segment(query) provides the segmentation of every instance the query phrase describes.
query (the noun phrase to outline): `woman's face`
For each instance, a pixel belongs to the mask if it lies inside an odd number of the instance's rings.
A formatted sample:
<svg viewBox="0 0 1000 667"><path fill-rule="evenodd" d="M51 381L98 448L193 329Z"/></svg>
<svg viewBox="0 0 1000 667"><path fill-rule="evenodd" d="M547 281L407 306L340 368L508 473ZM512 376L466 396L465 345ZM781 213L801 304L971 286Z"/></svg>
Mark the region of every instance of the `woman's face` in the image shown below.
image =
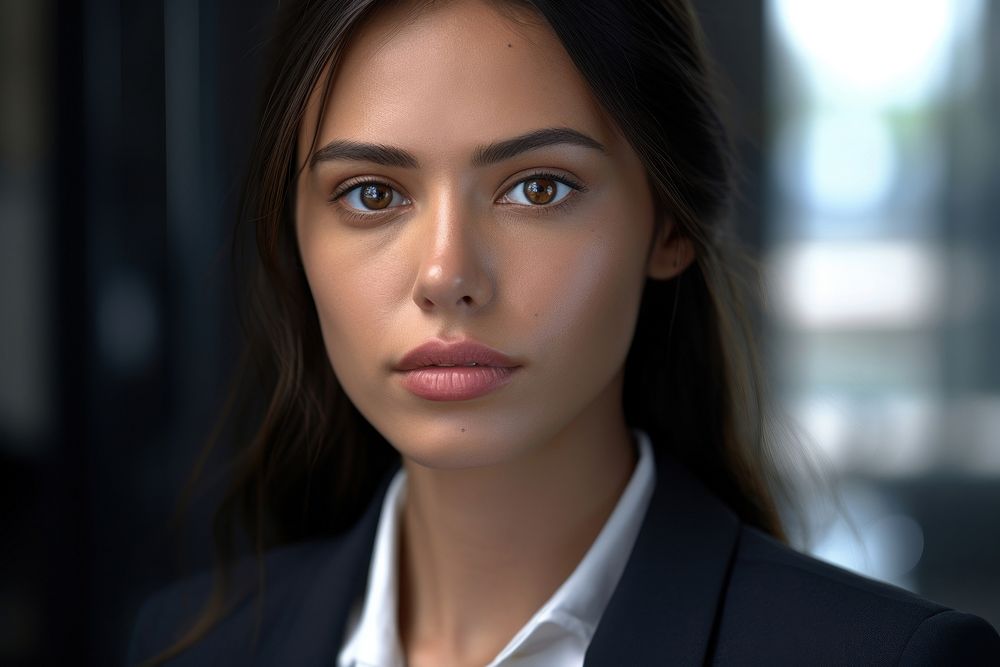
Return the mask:
<svg viewBox="0 0 1000 667"><path fill-rule="evenodd" d="M636 154L605 116L553 32L545 25L516 23L481 1L460 1L425 9L414 16L401 7L378 14L353 37L335 74L330 100L321 122L314 153L309 152L320 103L319 89L314 91L298 140L300 162L316 157L297 183L296 229L301 255L333 371L357 408L405 457L430 467L469 467L509 461L554 441L593 436L596 420L622 420L623 365L633 336L654 228L652 200L643 168ZM471 399L437 400L409 392L397 367L406 352L431 339L450 341L472 339L502 352L519 365L503 386ZM504 141L551 129L571 130L531 144Z"/></svg>

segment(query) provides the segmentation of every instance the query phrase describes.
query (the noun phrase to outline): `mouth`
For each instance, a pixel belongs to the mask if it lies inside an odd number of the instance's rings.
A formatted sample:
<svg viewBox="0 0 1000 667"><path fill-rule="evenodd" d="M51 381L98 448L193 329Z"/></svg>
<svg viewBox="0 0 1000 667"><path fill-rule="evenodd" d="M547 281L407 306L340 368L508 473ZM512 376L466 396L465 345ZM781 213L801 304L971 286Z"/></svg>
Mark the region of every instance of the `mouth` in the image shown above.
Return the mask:
<svg viewBox="0 0 1000 667"><path fill-rule="evenodd" d="M450 343L435 339L418 346L405 355L396 366L403 387L418 397L432 401L459 401L473 399L492 392L511 382L516 370L522 365L506 355L490 347L469 339Z"/></svg>

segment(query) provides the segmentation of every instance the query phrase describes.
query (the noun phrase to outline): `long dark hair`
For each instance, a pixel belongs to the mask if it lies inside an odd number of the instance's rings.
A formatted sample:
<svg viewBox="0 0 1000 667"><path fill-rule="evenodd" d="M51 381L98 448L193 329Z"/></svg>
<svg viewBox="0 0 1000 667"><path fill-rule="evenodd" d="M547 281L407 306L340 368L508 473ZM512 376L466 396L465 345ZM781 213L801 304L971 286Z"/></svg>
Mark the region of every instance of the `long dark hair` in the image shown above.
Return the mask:
<svg viewBox="0 0 1000 667"><path fill-rule="evenodd" d="M746 522L784 540L774 497L783 489L763 403L762 376L753 346L752 317L756 280L725 225L732 189L731 153L713 92L699 25L686 0L496 0L497 7L516 18L528 10L546 20L610 117L615 121L646 167L660 226L668 216L695 248L695 262L675 279L645 284L635 336L626 362L624 407L627 424L649 432L655 446L685 464ZM238 528L242 527L258 557L272 546L339 534L356 521L398 454L350 402L330 367L296 244L293 220L295 181L305 157L296 155L296 139L311 90L319 86L325 109L334 72L344 47L366 17L388 0L300 0L281 4L257 130L244 187L236 239L251 238L250 254L236 261L249 271L241 280L248 292L244 323L249 342L227 420L233 441L231 482L214 520L218 566L215 591L191 630L156 661L175 655L204 635L224 613L227 575L233 565Z"/></svg>

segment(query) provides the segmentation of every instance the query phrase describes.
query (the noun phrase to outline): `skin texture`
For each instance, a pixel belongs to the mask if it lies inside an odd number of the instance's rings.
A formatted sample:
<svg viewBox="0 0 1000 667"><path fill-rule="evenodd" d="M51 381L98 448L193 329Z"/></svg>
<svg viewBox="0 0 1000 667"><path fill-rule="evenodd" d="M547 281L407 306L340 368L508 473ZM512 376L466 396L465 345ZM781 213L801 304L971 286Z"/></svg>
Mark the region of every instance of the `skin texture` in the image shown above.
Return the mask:
<svg viewBox="0 0 1000 667"><path fill-rule="evenodd" d="M652 199L641 161L603 112L550 28L536 19L517 21L475 0L440 3L417 12L405 5L378 13L353 37L334 76L331 97L312 144L321 101L317 86L301 127L298 148L303 169L296 192L296 234L332 368L358 410L401 452L409 478L402 530L399 628L409 665L486 665L569 575L600 530L633 471L636 456L622 409L623 366L633 335L645 278L670 279L691 261L691 246L665 229L646 263L654 232ZM521 364L510 384L475 400L438 402L419 398L403 389L393 367L407 351L434 337L449 340L471 338L498 349ZM603 144L605 151L564 144L536 149L491 166L472 166L475 148L544 128L572 128ZM307 164L313 150L338 139L400 147L415 157L420 167L387 166L344 159ZM539 171L565 175L587 190L558 189L562 207L525 205L521 181ZM357 176L388 182L394 190L389 206L367 216L358 192L330 202L338 187Z"/></svg>

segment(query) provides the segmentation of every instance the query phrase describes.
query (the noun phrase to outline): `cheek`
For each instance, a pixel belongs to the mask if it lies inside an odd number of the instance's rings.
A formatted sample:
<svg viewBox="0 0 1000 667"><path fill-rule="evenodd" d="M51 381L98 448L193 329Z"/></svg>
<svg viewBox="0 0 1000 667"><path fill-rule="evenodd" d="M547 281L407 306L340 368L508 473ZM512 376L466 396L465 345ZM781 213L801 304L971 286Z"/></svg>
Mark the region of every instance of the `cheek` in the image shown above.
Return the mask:
<svg viewBox="0 0 1000 667"><path fill-rule="evenodd" d="M531 315L538 341L547 350L554 352L561 363L582 364L596 371L623 363L634 329L644 278L641 265L644 257L641 239L620 234L612 235L605 232L611 225L602 224L582 243L549 249L547 262L535 269L533 285L525 287L524 292L530 295Z"/></svg>
<svg viewBox="0 0 1000 667"><path fill-rule="evenodd" d="M398 262L393 262L390 253L373 248L336 234L319 232L300 235L300 245L304 267L316 308L324 341L331 363L341 380L358 374L352 370L368 372L376 368L383 350L382 339L393 327L393 317L400 294Z"/></svg>

